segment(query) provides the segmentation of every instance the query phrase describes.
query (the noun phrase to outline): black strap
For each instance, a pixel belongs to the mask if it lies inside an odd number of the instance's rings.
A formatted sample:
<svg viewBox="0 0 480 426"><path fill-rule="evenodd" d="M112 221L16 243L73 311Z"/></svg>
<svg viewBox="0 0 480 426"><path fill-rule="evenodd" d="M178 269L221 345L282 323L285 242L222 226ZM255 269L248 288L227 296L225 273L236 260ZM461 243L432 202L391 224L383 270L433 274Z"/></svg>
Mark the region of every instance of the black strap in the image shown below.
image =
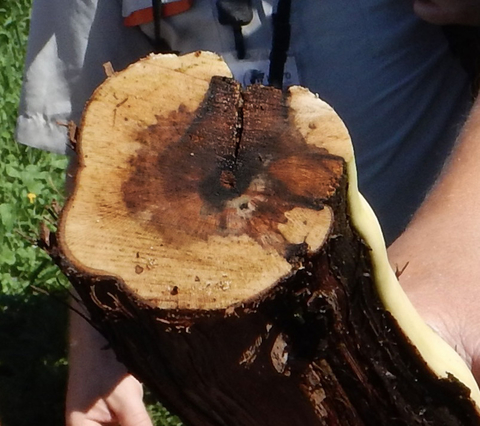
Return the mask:
<svg viewBox="0 0 480 426"><path fill-rule="evenodd" d="M291 0L279 0L276 13L273 14L273 23L272 45L270 54L269 83L272 87L282 88L283 82L284 70L290 43L291 30L290 26ZM246 55L245 41L242 32L242 26L249 24L253 18L253 13L251 0L217 0L217 7L220 24L232 26L235 39L235 45L238 59L244 59ZM160 27L162 11L162 0L152 0L153 13L154 17L154 40L157 53L164 52L171 52L171 49L161 37L160 31Z"/></svg>
<svg viewBox="0 0 480 426"><path fill-rule="evenodd" d="M276 13L273 14L273 27L272 46L270 54L269 85L278 88L282 88L283 82L284 70L290 43L291 28L290 27L291 0L279 0Z"/></svg>
<svg viewBox="0 0 480 426"><path fill-rule="evenodd" d="M160 0L152 0L153 17L154 29L154 38L156 43L159 43L161 39L160 30L162 11L162 1Z"/></svg>
<svg viewBox="0 0 480 426"><path fill-rule="evenodd" d="M244 59L246 55L245 41L242 32L242 26L249 24L253 18L253 13L251 4L251 0L217 0L216 4L217 8L219 21L221 25L231 25L234 33L235 47L238 59Z"/></svg>
<svg viewBox="0 0 480 426"><path fill-rule="evenodd" d="M153 20L154 30L154 34L153 45L155 53L168 53L173 52L171 48L168 44L161 36L161 29L162 7L162 0L152 0Z"/></svg>

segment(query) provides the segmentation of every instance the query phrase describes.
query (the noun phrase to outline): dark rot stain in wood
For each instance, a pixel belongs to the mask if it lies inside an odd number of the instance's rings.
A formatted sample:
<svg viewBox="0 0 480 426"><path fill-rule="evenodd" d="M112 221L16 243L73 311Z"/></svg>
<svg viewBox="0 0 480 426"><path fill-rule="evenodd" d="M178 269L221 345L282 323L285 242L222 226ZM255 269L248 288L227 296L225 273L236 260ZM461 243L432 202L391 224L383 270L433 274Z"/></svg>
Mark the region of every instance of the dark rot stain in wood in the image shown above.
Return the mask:
<svg viewBox="0 0 480 426"><path fill-rule="evenodd" d="M238 83L228 78L214 77L203 101L197 111L190 111L183 105L170 115L157 117L157 122L138 135L138 139L143 145L130 160L131 176L123 185L124 200L128 210L158 232L167 243L179 244L179 229L190 236L205 239L212 235L248 235L264 246L274 247L285 255L286 242L278 229L278 224L286 222L285 212L297 207L321 210L338 188L344 172L344 160L323 149L307 144L300 133L295 128L286 104L286 95L278 89L256 85L243 90Z"/></svg>
<svg viewBox="0 0 480 426"><path fill-rule="evenodd" d="M220 185L228 189L232 189L235 187L236 181L234 173L230 170L223 170L220 175Z"/></svg>
<svg viewBox="0 0 480 426"><path fill-rule="evenodd" d="M307 256L308 252L308 245L305 243L301 243L299 244L291 244L287 245L285 250L286 258L288 259L292 259L296 258L303 259Z"/></svg>

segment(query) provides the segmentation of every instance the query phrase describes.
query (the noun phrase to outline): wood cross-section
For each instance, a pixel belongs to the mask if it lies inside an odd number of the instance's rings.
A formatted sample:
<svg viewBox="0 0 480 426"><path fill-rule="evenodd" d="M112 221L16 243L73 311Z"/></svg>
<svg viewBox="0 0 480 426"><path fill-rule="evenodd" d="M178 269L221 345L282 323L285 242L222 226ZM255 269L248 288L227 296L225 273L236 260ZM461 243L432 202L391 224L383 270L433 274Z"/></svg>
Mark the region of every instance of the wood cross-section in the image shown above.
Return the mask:
<svg viewBox="0 0 480 426"><path fill-rule="evenodd" d="M224 308L259 296L299 267L297 254L303 252L313 253L319 249L330 231L333 213L330 204L345 175L345 159L322 145L321 140L336 139L338 152L348 150L341 144L348 144L348 135L343 125L330 108L303 89L293 89L286 94L274 88L255 86L244 89L228 76L228 72L215 56L203 54L211 65L212 75L187 74L202 65L190 65L191 57L169 57L161 63L151 58L128 68L128 81L122 72L107 80L91 99L83 120L79 146L80 169L77 176L75 192L64 213L60 233L62 246L81 268L101 274L119 276L130 289L153 304L164 308L203 309ZM302 130L303 110L318 109L315 102L324 107L324 114L337 125L321 137L309 138L319 125L318 113Z"/></svg>

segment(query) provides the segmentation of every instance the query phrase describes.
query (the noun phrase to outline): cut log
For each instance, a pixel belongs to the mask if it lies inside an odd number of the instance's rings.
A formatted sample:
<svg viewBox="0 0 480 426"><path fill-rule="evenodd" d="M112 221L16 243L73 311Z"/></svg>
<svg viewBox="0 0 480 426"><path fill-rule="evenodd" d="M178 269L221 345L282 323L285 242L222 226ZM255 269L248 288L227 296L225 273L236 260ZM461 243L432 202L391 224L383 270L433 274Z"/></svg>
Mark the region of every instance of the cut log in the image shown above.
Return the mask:
<svg viewBox="0 0 480 426"><path fill-rule="evenodd" d="M257 85L244 89L232 79L224 61L211 53L151 56L108 78L91 97L82 121L77 145L79 165L74 190L61 216L57 233L41 243L74 285L90 314L92 323L106 336L122 362L189 426L434 425L480 425L478 387L460 357L422 322L401 290L388 264L377 220L357 190L353 156L348 132L334 110L307 90L296 86L285 92Z"/></svg>

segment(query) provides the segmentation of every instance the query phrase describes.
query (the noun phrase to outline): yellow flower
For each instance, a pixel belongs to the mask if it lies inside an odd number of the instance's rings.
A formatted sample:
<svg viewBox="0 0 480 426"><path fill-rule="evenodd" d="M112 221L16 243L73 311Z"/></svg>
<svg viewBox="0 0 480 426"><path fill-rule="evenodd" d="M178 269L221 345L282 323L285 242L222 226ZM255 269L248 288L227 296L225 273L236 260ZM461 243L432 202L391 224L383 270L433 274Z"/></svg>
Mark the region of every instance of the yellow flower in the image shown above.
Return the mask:
<svg viewBox="0 0 480 426"><path fill-rule="evenodd" d="M30 201L30 203L34 203L35 198L37 197L35 193L29 193L28 192L27 197Z"/></svg>

